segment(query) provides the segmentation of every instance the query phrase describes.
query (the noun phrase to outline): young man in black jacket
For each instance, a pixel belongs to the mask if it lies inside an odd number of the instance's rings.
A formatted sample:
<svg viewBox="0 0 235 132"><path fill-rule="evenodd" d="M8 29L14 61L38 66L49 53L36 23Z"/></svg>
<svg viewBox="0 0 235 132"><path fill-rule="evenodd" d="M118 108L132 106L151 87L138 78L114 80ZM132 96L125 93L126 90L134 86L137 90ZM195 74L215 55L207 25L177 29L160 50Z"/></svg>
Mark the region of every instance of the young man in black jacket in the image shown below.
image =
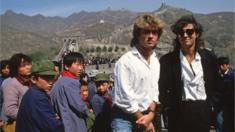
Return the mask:
<svg viewBox="0 0 235 132"><path fill-rule="evenodd" d="M159 97L160 101L164 107L168 109L167 113L168 117L169 132L209 132L210 124L211 107L210 106L213 100L217 85L218 73L217 60L215 55L211 52L203 47L203 41L201 37L203 32L202 26L198 23L192 15L187 15L182 17L172 26L172 30L176 36L174 43L175 48L174 51L163 56L160 60L161 68L160 72L159 89L160 93Z"/></svg>

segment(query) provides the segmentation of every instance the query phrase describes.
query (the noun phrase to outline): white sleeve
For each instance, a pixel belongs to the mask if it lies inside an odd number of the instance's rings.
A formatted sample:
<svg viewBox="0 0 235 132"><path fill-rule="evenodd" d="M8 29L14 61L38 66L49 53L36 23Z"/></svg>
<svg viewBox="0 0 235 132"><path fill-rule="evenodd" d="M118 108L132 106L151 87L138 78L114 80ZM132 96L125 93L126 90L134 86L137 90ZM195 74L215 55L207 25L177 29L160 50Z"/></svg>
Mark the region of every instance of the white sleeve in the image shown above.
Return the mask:
<svg viewBox="0 0 235 132"><path fill-rule="evenodd" d="M129 65L127 61L123 61L123 60L117 62L114 69L115 82L114 95L114 104L119 105L117 106L129 113L133 113L137 111L138 111L138 104L135 98L136 96L134 92L133 82L134 77L134 73L130 64Z"/></svg>
<svg viewBox="0 0 235 132"><path fill-rule="evenodd" d="M155 102L159 102L159 84L160 70L160 66L159 61L157 65L156 64L157 69L156 76L155 75L152 81L156 84L154 86L154 90L152 91L153 93L153 101Z"/></svg>

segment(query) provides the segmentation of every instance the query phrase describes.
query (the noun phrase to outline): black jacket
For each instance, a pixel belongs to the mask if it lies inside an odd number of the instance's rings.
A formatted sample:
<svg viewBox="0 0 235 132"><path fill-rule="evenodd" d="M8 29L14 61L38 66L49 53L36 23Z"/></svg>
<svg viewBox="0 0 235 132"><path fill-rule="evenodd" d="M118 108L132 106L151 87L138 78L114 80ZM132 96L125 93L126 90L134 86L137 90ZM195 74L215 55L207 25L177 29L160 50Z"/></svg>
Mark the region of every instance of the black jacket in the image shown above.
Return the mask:
<svg viewBox="0 0 235 132"><path fill-rule="evenodd" d="M163 56L160 60L161 67L160 70L159 91L160 91L159 99L163 107L167 107L170 109L177 115L179 109L179 105L182 99L183 87L183 85L181 79L181 64L179 54L179 50L176 50ZM215 55L210 51L205 49L204 49L197 50L201 57L201 61L204 75L205 86L207 97L207 101L208 101L210 105L215 105L217 101L217 94L218 81L219 77L218 70L217 59Z"/></svg>

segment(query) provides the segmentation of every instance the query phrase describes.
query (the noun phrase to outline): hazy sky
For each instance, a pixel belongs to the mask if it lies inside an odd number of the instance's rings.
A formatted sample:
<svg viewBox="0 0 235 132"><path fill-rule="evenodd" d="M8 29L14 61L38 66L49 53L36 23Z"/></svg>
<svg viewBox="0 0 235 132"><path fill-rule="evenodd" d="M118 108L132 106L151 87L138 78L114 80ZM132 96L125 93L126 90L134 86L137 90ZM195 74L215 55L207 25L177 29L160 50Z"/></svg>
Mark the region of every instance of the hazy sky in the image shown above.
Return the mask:
<svg viewBox="0 0 235 132"><path fill-rule="evenodd" d="M129 10L138 12L147 11L153 11L159 8L162 2L166 2L169 5L186 9L196 13L201 13L205 14L214 12L225 11L231 11L235 12L235 7L234 0L0 0L0 14L3 14L6 10L10 9L18 13L24 13L22 14L32 15L41 14L47 16L66 16L70 15L75 12L80 12L81 10L88 11L98 11L106 9L109 7L114 10L122 9L124 8Z"/></svg>

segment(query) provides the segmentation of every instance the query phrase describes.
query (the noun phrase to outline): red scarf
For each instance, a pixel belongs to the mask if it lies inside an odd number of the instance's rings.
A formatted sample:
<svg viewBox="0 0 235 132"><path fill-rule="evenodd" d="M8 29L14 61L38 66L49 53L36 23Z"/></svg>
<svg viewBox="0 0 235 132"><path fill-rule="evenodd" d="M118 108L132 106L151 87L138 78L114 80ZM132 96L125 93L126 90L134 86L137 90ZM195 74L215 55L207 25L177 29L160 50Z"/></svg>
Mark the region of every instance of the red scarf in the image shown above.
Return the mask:
<svg viewBox="0 0 235 132"><path fill-rule="evenodd" d="M89 101L90 100L84 100L84 101L86 104L88 108L88 109L92 109L92 107Z"/></svg>
<svg viewBox="0 0 235 132"><path fill-rule="evenodd" d="M64 71L63 73L62 71L62 76L69 77L69 78L78 79L77 76L68 71Z"/></svg>
<svg viewBox="0 0 235 132"><path fill-rule="evenodd" d="M19 75L15 77L22 85L26 86L31 87L31 83L30 79L27 79Z"/></svg>
<svg viewBox="0 0 235 132"><path fill-rule="evenodd" d="M107 102L110 109L112 108L112 99L111 95L106 92L103 96L104 100Z"/></svg>

